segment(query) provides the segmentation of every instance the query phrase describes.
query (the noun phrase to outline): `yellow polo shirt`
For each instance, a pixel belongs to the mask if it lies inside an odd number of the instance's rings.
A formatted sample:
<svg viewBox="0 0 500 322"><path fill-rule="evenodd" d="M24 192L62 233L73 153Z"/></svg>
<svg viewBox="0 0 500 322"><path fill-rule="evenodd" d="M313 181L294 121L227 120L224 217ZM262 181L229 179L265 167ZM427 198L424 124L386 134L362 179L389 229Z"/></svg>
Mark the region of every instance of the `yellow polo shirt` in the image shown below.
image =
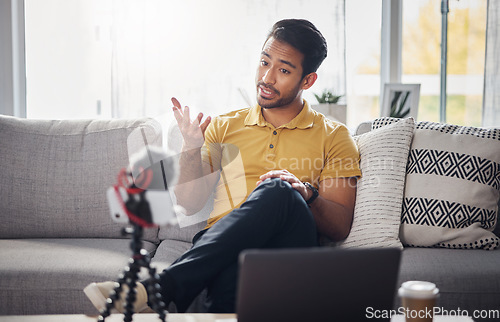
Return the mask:
<svg viewBox="0 0 500 322"><path fill-rule="evenodd" d="M361 176L357 147L347 129L343 124L330 120L309 107L308 103L304 101L304 107L298 115L288 123L276 128L264 119L260 106L238 110L214 118L205 132L205 143L202 153L203 161L209 164L214 171L222 169L220 178L216 186L214 208L207 222L207 228L211 226L218 220L243 203L254 189L260 176L271 170L286 169L302 181L312 183L317 189L320 182L329 178Z"/></svg>

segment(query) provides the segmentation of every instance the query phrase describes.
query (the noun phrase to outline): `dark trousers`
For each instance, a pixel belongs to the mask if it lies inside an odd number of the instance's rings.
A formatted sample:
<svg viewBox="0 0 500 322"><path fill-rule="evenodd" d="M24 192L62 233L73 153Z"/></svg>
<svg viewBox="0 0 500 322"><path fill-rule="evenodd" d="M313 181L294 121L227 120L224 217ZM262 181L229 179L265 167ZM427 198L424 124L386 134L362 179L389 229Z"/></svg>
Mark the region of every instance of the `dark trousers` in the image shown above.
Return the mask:
<svg viewBox="0 0 500 322"><path fill-rule="evenodd" d="M196 296L204 289L208 290L207 304L209 312L218 313L226 313L235 312L238 265L238 256L244 249L259 248L278 248L309 247L318 246L316 227L311 211L300 194L287 182L277 179L267 179L255 189L241 206L222 218L211 227L198 233L193 239L193 247L176 260L172 265L160 274L161 293L165 303L174 302L179 312L184 312Z"/></svg>

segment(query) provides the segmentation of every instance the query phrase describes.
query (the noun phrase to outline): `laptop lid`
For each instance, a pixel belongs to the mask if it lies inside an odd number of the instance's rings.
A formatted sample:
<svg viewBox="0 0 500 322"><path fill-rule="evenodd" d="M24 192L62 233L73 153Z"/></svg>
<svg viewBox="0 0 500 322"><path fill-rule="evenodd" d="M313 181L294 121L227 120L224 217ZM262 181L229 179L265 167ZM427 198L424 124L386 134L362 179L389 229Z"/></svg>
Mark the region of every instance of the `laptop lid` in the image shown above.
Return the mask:
<svg viewBox="0 0 500 322"><path fill-rule="evenodd" d="M237 304L238 322L321 321L353 321L374 320L369 318L376 312L388 312L392 309L395 296L401 251L397 249L339 249L322 247L324 248L308 248L272 250L250 250L242 252L240 256L240 265Z"/></svg>

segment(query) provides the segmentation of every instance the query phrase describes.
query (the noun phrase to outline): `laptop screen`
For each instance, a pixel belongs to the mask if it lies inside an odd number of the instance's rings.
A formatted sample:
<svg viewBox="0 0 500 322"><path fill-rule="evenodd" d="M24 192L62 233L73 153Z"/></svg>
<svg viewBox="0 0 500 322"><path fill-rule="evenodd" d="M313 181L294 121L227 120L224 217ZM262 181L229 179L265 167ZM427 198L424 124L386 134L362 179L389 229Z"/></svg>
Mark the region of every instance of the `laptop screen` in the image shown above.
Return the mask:
<svg viewBox="0 0 500 322"><path fill-rule="evenodd" d="M240 264L237 306L238 322L314 321L358 321L369 320L369 313L378 310L392 310L394 303L401 251L397 249L343 249L322 247L324 248L309 248L262 250L247 250L240 255Z"/></svg>

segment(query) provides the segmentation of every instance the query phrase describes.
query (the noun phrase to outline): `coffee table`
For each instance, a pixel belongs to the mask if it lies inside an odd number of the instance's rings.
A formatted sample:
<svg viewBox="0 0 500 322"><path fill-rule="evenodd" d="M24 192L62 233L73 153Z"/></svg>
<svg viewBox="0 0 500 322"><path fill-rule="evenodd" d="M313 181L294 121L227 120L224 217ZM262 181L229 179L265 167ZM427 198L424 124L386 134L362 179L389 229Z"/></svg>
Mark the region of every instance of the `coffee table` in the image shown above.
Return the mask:
<svg viewBox="0 0 500 322"><path fill-rule="evenodd" d="M97 322L97 316L92 316L80 315L42 315L20 316L0 316L0 322ZM167 315L168 322L224 322L231 319L235 322L236 314L179 314L173 313ZM133 317L133 321L138 322L153 322L160 321L157 314L151 313L153 314L135 314ZM112 314L104 321L111 322L123 322L123 314Z"/></svg>
<svg viewBox="0 0 500 322"><path fill-rule="evenodd" d="M34 315L28 316L0 316L0 322L85 322L93 322L97 321L97 316L75 315ZM236 314L203 314L199 313L189 314L183 314L173 313L168 315L168 322L236 322ZM470 317L450 316L434 316L434 322L474 322ZM160 321L157 314L137 314L133 316L133 321L140 322L147 322ZM105 320L111 322L123 322L123 314L113 314ZM391 322L405 322L404 316L400 315L396 315L392 317Z"/></svg>
<svg viewBox="0 0 500 322"><path fill-rule="evenodd" d="M75 315L32 315L30 316L0 316L0 322L93 322L97 321L97 316ZM168 322L236 322L236 314L203 314L199 313L191 314L179 314L173 313L168 315ZM470 317L436 316L434 318L434 322L474 322ZM137 314L133 316L133 321L140 322L147 322L160 321L157 314ZM111 322L123 322L123 314L113 314L105 320ZM391 322L405 322L404 316L400 315L392 316Z"/></svg>

